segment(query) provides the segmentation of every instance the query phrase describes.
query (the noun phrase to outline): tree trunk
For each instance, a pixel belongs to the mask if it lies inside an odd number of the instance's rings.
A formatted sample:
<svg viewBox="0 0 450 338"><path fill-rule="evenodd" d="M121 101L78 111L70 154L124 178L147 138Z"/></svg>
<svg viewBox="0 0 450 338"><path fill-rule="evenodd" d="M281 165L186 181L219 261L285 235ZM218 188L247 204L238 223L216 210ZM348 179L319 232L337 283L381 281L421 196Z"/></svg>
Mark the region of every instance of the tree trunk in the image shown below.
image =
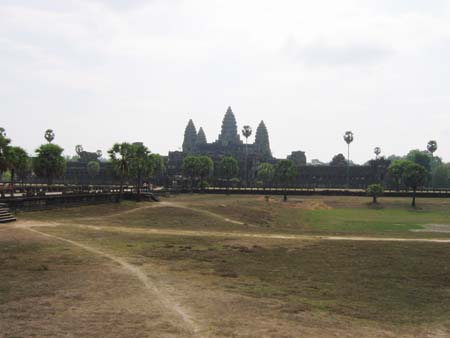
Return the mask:
<svg viewBox="0 0 450 338"><path fill-rule="evenodd" d="M123 174L122 174L120 179L120 183L119 196L118 202L120 202L122 198L123 190Z"/></svg>
<svg viewBox="0 0 450 338"><path fill-rule="evenodd" d="M283 201L286 202L287 200L287 188L285 188L284 191Z"/></svg>
<svg viewBox="0 0 450 338"><path fill-rule="evenodd" d="M411 203L412 207L416 207L416 188L413 188L413 192L412 205Z"/></svg>
<svg viewBox="0 0 450 338"><path fill-rule="evenodd" d="M141 179L141 175L139 172L137 180L137 200L140 201L141 185L142 177Z"/></svg>
<svg viewBox="0 0 450 338"><path fill-rule="evenodd" d="M13 169L11 169L11 197L14 197L14 180L15 170Z"/></svg>
<svg viewBox="0 0 450 338"><path fill-rule="evenodd" d="M377 196L375 195L371 196L373 197L373 204L377 204Z"/></svg>

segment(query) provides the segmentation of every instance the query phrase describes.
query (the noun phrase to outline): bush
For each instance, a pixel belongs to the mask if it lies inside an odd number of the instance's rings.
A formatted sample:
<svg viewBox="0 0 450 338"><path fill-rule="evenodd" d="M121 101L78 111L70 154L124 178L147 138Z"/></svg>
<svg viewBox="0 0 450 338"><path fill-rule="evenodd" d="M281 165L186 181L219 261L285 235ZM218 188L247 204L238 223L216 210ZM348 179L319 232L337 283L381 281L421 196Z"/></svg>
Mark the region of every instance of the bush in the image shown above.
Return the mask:
<svg viewBox="0 0 450 338"><path fill-rule="evenodd" d="M383 186L380 184L372 184L367 187L367 194L373 198L373 203L376 204L377 202L377 198L383 194L384 190Z"/></svg>

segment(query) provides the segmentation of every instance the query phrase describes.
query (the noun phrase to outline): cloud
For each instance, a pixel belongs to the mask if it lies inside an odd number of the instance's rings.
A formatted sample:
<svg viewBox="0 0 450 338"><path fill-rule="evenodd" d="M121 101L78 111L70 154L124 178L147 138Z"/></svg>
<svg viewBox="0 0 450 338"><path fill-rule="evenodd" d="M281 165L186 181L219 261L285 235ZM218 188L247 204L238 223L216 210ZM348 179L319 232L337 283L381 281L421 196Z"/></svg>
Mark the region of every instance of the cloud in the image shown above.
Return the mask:
<svg viewBox="0 0 450 338"><path fill-rule="evenodd" d="M375 43L359 42L340 44L333 44L326 41L319 40L308 44L299 45L294 38L290 38L285 45L284 50L290 58L296 61L301 62L308 66L317 67L325 66L329 67L352 66L363 66L381 62L385 59L389 57L394 53L394 49L390 47Z"/></svg>

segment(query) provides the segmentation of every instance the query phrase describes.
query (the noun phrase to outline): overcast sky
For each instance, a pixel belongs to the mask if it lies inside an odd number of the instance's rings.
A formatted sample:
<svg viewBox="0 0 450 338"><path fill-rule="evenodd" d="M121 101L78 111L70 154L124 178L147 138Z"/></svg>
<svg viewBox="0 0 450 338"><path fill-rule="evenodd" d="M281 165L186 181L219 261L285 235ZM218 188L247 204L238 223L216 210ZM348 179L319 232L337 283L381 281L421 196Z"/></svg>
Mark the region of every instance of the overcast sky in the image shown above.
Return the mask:
<svg viewBox="0 0 450 338"><path fill-rule="evenodd" d="M143 141L152 151L163 154L181 148L186 122L192 117L197 128L203 127L209 142L216 140L226 108L232 106L240 128L247 123L255 128L261 119L268 127L273 154L277 157L284 157L294 150L305 150L308 159L330 160L334 154L347 151L342 137L347 129L355 133L351 157L360 164L373 157L373 147L380 146L384 155L403 154L414 148L425 149L427 141L434 138L440 146L436 154L450 162L450 6L447 0L318 0L314 1L154 0L0 0L0 122L15 145L23 146L31 153L42 142L45 129L52 128L56 134L55 142L64 147L67 155L75 154L74 146L81 143L86 151L108 150L115 141Z"/></svg>

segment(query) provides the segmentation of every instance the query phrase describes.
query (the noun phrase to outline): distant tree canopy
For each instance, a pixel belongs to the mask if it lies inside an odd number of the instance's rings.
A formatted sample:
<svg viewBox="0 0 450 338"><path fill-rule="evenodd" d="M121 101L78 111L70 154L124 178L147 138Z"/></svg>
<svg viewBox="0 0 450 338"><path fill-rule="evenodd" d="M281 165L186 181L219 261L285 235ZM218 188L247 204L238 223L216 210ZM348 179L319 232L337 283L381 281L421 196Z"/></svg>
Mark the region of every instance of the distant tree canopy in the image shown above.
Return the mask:
<svg viewBox="0 0 450 338"><path fill-rule="evenodd" d="M282 160L277 163L275 170L275 177L278 183L279 182L284 188L284 201L288 200L287 199L287 187L288 185L293 183L298 174L297 169L294 164L291 160Z"/></svg>
<svg viewBox="0 0 450 338"><path fill-rule="evenodd" d="M347 161L345 157L341 152L333 157L331 163L330 161L330 166L345 166L347 165Z"/></svg>
<svg viewBox="0 0 450 338"><path fill-rule="evenodd" d="M447 164L441 164L434 169L432 175L432 186L435 188L448 188L450 185L450 166Z"/></svg>
<svg viewBox="0 0 450 338"><path fill-rule="evenodd" d="M10 141L11 140L6 137L6 134L5 129L0 127L0 175L7 170L8 170L8 164L7 155L9 147Z"/></svg>
<svg viewBox="0 0 450 338"><path fill-rule="evenodd" d="M406 167L410 161L404 160L393 160L388 168L388 174L389 176L393 181L396 186L397 190L400 190L400 186L402 185L403 181L403 175L406 168Z"/></svg>
<svg viewBox="0 0 450 338"><path fill-rule="evenodd" d="M224 156L220 161L218 165L218 169L219 175L222 179L225 179L228 183L228 188L229 186L230 180L237 177L239 173L239 167L238 163L236 159L230 156Z"/></svg>
<svg viewBox="0 0 450 338"><path fill-rule="evenodd" d="M186 176L190 178L191 189L197 180L201 188L205 187L206 182L206 178L212 175L214 167L213 161L207 156L198 156L190 155L185 157L183 161L183 170Z"/></svg>
<svg viewBox="0 0 450 338"><path fill-rule="evenodd" d="M413 190L412 206L415 207L416 203L416 191L419 187L424 185L426 181L427 177L427 173L426 169L422 166L409 160L404 169L403 176L403 180L405 185Z"/></svg>
<svg viewBox="0 0 450 338"><path fill-rule="evenodd" d="M124 142L122 143L118 143L114 144L112 148L108 152L111 161L113 165L120 177L120 192L119 199L121 199L123 192L123 186L124 180L129 174L131 159L133 152L132 148L130 143Z"/></svg>
<svg viewBox="0 0 450 338"><path fill-rule="evenodd" d="M13 147L9 147L8 153L7 158L8 156L8 166L11 171L11 181L14 185L14 179L16 175L23 181L26 177L26 176L30 174L31 170L31 160L27 153L23 148L15 146L11 146Z"/></svg>
<svg viewBox="0 0 450 338"><path fill-rule="evenodd" d="M35 173L38 177L42 177L47 179L48 184L52 184L54 178L59 178L64 174L66 166L66 162L62 154L64 149L55 144L49 143L40 146L36 151L36 157L33 158L33 168Z"/></svg>
<svg viewBox="0 0 450 338"><path fill-rule="evenodd" d="M257 180L262 182L264 188L271 183L274 177L275 171L275 170L272 164L268 163L261 163L257 168Z"/></svg>
<svg viewBox="0 0 450 338"><path fill-rule="evenodd" d="M420 165L428 172L426 173L430 173L431 169L432 156L429 152L425 151L421 151L416 149L415 150L411 150L406 156L406 160L408 160Z"/></svg>

